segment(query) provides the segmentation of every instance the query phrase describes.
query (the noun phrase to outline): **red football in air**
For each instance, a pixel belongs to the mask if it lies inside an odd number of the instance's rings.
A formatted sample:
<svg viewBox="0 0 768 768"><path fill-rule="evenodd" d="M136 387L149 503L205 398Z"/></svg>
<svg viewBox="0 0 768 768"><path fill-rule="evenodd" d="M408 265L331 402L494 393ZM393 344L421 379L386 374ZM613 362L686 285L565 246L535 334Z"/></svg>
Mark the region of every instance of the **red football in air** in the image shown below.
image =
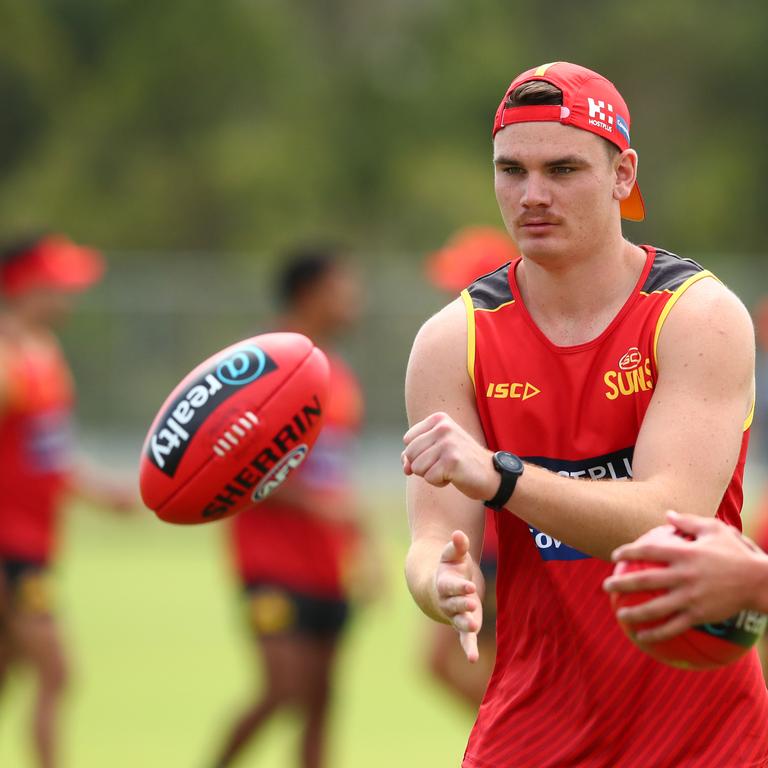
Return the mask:
<svg viewBox="0 0 768 768"><path fill-rule="evenodd" d="M303 335L292 333L270 333L243 340L213 355L190 372L169 395L149 429L143 448L140 470L140 485L143 502L164 521L181 524L196 524L222 519L266 498L302 463L317 438L323 422L329 386L329 365L324 353Z"/></svg>
<svg viewBox="0 0 768 768"><path fill-rule="evenodd" d="M720 623L695 626L668 640L651 643L641 643L636 640L635 634L638 630L651 628L665 623L666 619L634 625L619 621L622 628L627 635L639 648L658 660L673 666L688 669L712 669L732 663L748 653L766 629L767 617L761 613L746 610ZM620 608L638 605L663 594L660 590L628 593L611 593L611 601L614 611ZM635 571L665 567L664 563L637 561L619 561L614 570L614 574L625 574Z"/></svg>

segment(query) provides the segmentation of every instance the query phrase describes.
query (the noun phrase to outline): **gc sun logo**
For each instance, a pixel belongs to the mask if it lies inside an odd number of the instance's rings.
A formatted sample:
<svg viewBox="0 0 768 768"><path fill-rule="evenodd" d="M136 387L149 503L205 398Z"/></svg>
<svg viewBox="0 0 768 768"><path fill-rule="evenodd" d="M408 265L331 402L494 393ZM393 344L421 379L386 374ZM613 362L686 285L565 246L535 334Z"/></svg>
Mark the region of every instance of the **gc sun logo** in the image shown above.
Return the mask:
<svg viewBox="0 0 768 768"><path fill-rule="evenodd" d="M618 364L620 369L623 371L627 371L636 369L642 361L642 355L637 347L630 347L626 353L621 357Z"/></svg>

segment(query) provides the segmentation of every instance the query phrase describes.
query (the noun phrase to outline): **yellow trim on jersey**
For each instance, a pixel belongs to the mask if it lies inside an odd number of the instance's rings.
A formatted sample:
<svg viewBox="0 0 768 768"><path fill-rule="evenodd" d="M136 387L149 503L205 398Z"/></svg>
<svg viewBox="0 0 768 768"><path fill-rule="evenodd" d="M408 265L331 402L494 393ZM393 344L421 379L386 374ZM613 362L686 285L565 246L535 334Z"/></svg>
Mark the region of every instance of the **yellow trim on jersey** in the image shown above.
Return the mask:
<svg viewBox="0 0 768 768"><path fill-rule="evenodd" d="M654 364L658 366L657 352L657 348L659 336L664 323L672 308L690 286L702 279L710 277L718 281L718 278L707 269L693 275L682 283L672 294L661 313L657 321L653 343L653 350Z"/></svg>
<svg viewBox="0 0 768 768"><path fill-rule="evenodd" d="M515 298L509 301L499 305L499 306L492 308L485 308L481 307L475 308L475 311L482 312L496 312L505 307L511 305L515 303Z"/></svg>
<svg viewBox="0 0 768 768"><path fill-rule="evenodd" d="M721 282L714 274L707 270L703 270L689 278L676 289L665 306L657 322L654 336L653 349L654 363L658 366L657 353L657 348L660 332L667 317L674 305L689 287L700 280L709 277ZM743 423L743 431L747 431L751 426L753 421L755 408L755 399L753 396L751 408Z"/></svg>
<svg viewBox="0 0 768 768"><path fill-rule="evenodd" d="M535 76L544 76L549 68L555 64L560 62L552 62L541 66L537 68L535 72Z"/></svg>
<svg viewBox="0 0 768 768"><path fill-rule="evenodd" d="M748 415L744 422L743 431L747 431L751 426L753 421L755 409L755 399L753 396L751 408Z"/></svg>
<svg viewBox="0 0 768 768"><path fill-rule="evenodd" d="M475 355L476 337L474 311L473 301L467 289L461 291L461 296L464 302L467 318L467 369L474 389L476 389L474 372L475 364Z"/></svg>

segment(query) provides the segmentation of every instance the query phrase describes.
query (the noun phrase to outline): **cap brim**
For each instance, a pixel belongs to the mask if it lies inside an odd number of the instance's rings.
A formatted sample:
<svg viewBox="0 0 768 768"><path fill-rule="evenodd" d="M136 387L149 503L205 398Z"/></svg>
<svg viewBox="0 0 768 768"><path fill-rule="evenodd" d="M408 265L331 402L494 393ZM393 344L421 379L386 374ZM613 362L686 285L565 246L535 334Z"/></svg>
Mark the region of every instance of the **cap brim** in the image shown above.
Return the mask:
<svg viewBox="0 0 768 768"><path fill-rule="evenodd" d="M628 198L622 201L620 207L621 217L627 220L640 222L645 219L645 208L643 199L637 181L635 183Z"/></svg>
<svg viewBox="0 0 768 768"><path fill-rule="evenodd" d="M46 251L43 257L46 266L45 270L44 279L49 285L65 290L75 292L84 290L99 281L103 276L105 269L104 261L100 253L92 249L81 246L66 240L53 239L45 244Z"/></svg>

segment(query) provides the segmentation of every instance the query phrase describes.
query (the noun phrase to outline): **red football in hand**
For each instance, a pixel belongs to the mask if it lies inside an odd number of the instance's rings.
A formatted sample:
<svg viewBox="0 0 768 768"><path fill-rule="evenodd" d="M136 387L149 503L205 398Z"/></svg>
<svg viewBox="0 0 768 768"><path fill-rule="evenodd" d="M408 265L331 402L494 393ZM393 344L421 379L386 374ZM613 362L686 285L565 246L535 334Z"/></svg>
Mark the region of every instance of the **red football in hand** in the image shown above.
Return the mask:
<svg viewBox="0 0 768 768"><path fill-rule="evenodd" d="M746 654L759 639L766 627L766 616L753 611L743 611L737 615L717 624L706 624L693 627L678 635L667 640L650 643L639 642L634 634L639 630L652 628L666 622L667 618L661 620L639 624L630 624L619 620L620 625L629 638L642 650L658 660L673 666L690 669L707 669L716 668L734 662ZM614 612L623 607L629 607L643 603L664 594L659 590L624 593L611 593L611 602ZM614 570L614 574L619 575L636 571L666 567L665 563L638 561L619 561Z"/></svg>
<svg viewBox="0 0 768 768"><path fill-rule="evenodd" d="M267 497L301 464L317 438L322 425L329 387L329 368L327 358L307 337L293 333L270 333L243 340L215 354L190 372L169 395L149 429L144 445L140 469L140 487L144 503L166 522L186 524L204 523L229 516Z"/></svg>

